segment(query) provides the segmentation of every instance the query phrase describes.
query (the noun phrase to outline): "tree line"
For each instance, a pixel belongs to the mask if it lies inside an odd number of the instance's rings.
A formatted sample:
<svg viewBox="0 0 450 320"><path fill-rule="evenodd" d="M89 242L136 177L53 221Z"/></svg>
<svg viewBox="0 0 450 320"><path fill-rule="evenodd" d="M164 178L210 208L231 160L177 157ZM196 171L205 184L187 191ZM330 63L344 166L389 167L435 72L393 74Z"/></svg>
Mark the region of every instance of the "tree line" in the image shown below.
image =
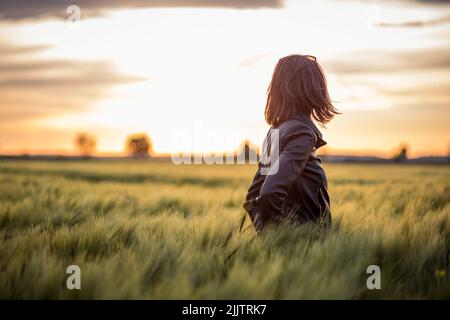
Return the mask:
<svg viewBox="0 0 450 320"><path fill-rule="evenodd" d="M145 134L133 134L128 136L125 143L125 150L129 157L142 158L150 157L153 153L153 145L151 139ZM96 152L97 142L95 136L86 132L78 133L75 139L75 145L78 152L81 156L88 157L92 156Z"/></svg>
<svg viewBox="0 0 450 320"><path fill-rule="evenodd" d="M145 133L141 133L137 134L133 134L127 137L125 144L125 150L127 155L134 158L147 158L154 155L153 144L151 139ZM96 152L97 142L96 138L91 133L83 132L76 135L75 145L79 155L87 158L92 156ZM259 149L248 140L244 140L234 153L231 155L235 158L244 159L244 163L250 163L252 159L259 159ZM223 157L227 156L224 152Z"/></svg>

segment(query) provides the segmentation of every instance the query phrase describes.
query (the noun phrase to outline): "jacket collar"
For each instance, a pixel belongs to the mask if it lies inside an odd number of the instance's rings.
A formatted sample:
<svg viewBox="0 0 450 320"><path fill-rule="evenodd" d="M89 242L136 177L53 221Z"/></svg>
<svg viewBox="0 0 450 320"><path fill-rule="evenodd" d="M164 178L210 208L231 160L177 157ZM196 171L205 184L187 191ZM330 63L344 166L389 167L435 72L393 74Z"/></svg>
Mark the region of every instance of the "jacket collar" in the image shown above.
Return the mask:
<svg viewBox="0 0 450 320"><path fill-rule="evenodd" d="M311 119L311 117L305 114L301 113L298 113L294 118L304 123L309 127L315 132L317 136L317 140L315 146L316 150L317 149L327 144L327 142L322 138L322 134L317 127L313 122Z"/></svg>

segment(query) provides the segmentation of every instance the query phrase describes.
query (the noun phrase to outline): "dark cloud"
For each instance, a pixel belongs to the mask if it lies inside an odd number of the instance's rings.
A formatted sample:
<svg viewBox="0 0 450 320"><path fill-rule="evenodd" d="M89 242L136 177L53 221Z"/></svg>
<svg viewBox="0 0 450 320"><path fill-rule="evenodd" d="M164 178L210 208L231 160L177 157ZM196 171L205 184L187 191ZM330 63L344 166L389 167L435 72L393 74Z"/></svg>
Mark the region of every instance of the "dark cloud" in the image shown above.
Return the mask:
<svg viewBox="0 0 450 320"><path fill-rule="evenodd" d="M426 3L450 3L450 0L416 0L417 2Z"/></svg>
<svg viewBox="0 0 450 320"><path fill-rule="evenodd" d="M427 20L414 20L399 22L380 22L376 24L375 25L375 26L382 27L399 27L406 28L404 27L410 28L425 27L438 25L445 24L450 22L450 16L445 16L440 18Z"/></svg>
<svg viewBox="0 0 450 320"><path fill-rule="evenodd" d="M432 105L444 104L448 107L448 102L450 98L450 82L443 76L450 71L450 62L449 47L434 48L405 51L384 51L377 50L356 52L339 55L330 59L324 59L320 62L326 69L336 75L340 84L350 95L349 101L353 100L355 104L360 103L364 104L369 102L364 93L360 94L352 90L353 86L362 87L379 97L384 97L386 102L395 109L402 103L416 102L426 108Z"/></svg>
<svg viewBox="0 0 450 320"><path fill-rule="evenodd" d="M5 43L0 42L0 57L3 58L16 55L18 54L21 55L26 54L33 53L44 50L50 48L50 46L46 45L40 45L18 46L12 46Z"/></svg>
<svg viewBox="0 0 450 320"><path fill-rule="evenodd" d="M378 91L384 94L395 96L399 96L411 98L418 98L422 99L427 96L432 98L433 100L437 100L440 98L445 99L447 102L450 101L450 82L439 83L439 85L424 81L425 83L419 86L419 85L412 86L405 88L400 89L396 88L382 87L377 88Z"/></svg>
<svg viewBox="0 0 450 320"><path fill-rule="evenodd" d="M18 47L2 44L0 50L0 124L6 121L82 111L90 107L92 103L106 95L112 86L143 80L145 79L121 74L116 71L111 64L105 61L44 60L33 58L19 59L32 50L34 53L37 49L33 47ZM13 56L9 54L15 52Z"/></svg>
<svg viewBox="0 0 450 320"><path fill-rule="evenodd" d="M441 48L424 49L405 51L397 51L371 50L354 52L343 54L332 59L326 59L322 62L327 69L338 74L359 74L378 73L383 74L391 72L400 72L424 69L435 69L450 68L450 56L449 54L450 48L443 47Z"/></svg>
<svg viewBox="0 0 450 320"><path fill-rule="evenodd" d="M56 17L67 17L66 8L70 5L76 4L81 7L83 16L97 15L106 10L122 9L127 8L160 8L183 7L199 7L245 9L274 8L281 8L287 0L130 0L126 1L120 0L77 0L79 1L67 0L2 0L0 3L0 16L4 19L15 20L29 18ZM402 0L405 2L411 2L429 4L449 4L450 0ZM387 0L380 0L379 3L387 2ZM363 0L353 0L359 2ZM294 1L302 1L300 0L291 0Z"/></svg>
<svg viewBox="0 0 450 320"><path fill-rule="evenodd" d="M122 75L117 73L109 63L101 61L89 61L85 62L66 60L44 60L24 63L0 63L0 72L3 74L0 77L0 87L5 88L34 88L43 89L51 87L57 89L63 87L74 88L78 87L107 86L141 80L140 78ZM45 76L48 71L52 75ZM6 76L8 73L10 77Z"/></svg>
<svg viewBox="0 0 450 320"><path fill-rule="evenodd" d="M131 8L146 8L169 7L220 7L240 9L277 8L282 6L283 0L131 0L127 1L119 0L80 0L76 1L70 0L2 0L0 3L0 12L3 18L8 19L20 19L38 17L62 17L67 16L66 9L69 5L75 4L80 6L83 15L96 14L104 10Z"/></svg>

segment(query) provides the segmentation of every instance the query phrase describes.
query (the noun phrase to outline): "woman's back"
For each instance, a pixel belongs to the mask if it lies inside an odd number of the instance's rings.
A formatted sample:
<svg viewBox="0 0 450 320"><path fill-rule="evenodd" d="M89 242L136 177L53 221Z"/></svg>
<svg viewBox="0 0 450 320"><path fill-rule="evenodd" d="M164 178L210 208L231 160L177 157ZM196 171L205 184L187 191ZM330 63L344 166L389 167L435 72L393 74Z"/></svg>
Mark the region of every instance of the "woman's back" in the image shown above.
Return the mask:
<svg viewBox="0 0 450 320"><path fill-rule="evenodd" d="M276 128L279 141L279 153L277 173L264 174L261 169L265 166L262 162L247 193L245 206L254 221L253 215L262 213L265 217L270 216L270 220L278 221L289 216L299 223L322 221L330 223L331 219L329 208L329 198L327 188L327 179L321 164L321 160L316 156L315 151L326 143L322 138L321 133L310 119L301 114L282 123ZM263 224L267 224L267 219L263 219Z"/></svg>
<svg viewBox="0 0 450 320"><path fill-rule="evenodd" d="M319 130L313 122L312 118L322 124L329 122L337 112L331 102L327 89L326 80L322 70L314 56L292 55L280 59L276 67L269 87L265 113L266 120L271 127L266 140L265 156L259 164L258 170L248 191L244 205L258 232L267 225L289 217L298 223L318 222L330 226L331 222L330 205L330 199L327 189L327 179L320 160L316 155L316 150L326 144Z"/></svg>

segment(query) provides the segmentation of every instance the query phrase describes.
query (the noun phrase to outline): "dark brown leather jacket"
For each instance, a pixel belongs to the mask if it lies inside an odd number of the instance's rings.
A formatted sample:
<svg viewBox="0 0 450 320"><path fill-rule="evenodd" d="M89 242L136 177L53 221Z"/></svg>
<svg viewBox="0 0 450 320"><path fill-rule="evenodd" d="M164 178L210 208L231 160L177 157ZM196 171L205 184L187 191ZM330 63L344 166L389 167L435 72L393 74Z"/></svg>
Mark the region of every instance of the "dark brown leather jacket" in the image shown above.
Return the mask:
<svg viewBox="0 0 450 320"><path fill-rule="evenodd" d="M274 129L278 129L279 152L277 173L270 175L263 174L265 167L274 163L267 164L259 163L257 172L248 191L244 205L257 231L261 231L266 225L272 222L277 222L284 218L289 217L296 223L318 222L323 223L327 228L331 225L330 202L327 187L327 179L320 160L315 153L317 149L326 144L319 130L308 116L300 114L295 117L283 122L276 128L270 128L268 137Z"/></svg>

